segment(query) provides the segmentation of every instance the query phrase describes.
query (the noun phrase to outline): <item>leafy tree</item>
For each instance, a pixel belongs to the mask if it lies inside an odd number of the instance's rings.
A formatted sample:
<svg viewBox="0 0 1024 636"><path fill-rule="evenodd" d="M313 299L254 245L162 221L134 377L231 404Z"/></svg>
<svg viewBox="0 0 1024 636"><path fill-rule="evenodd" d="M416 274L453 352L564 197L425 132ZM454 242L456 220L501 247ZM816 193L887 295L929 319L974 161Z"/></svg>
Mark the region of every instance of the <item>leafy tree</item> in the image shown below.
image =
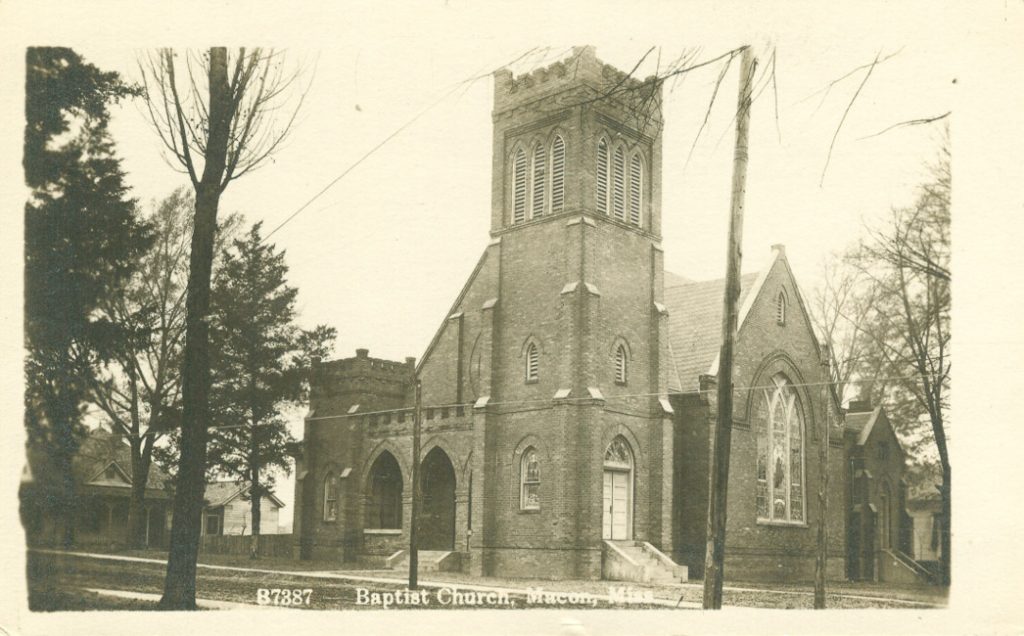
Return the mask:
<svg viewBox="0 0 1024 636"><path fill-rule="evenodd" d="M26 181L32 192L25 208L25 260L26 422L30 443L46 450L60 474L61 491L54 503L64 517L64 543L73 543L74 483L70 465L82 433L82 407L97 362L109 356L119 329L96 311L104 301L116 295L150 241L148 229L136 216L136 201L131 199L108 129L110 104L138 93L115 73L102 71L68 48L31 47L26 54L26 129L23 161Z"/></svg>
<svg viewBox="0 0 1024 636"><path fill-rule="evenodd" d="M304 333L294 325L297 289L287 286L284 253L263 242L257 222L243 240L234 240L234 250L225 253L212 290L211 344L213 349L211 403L216 424L212 429L209 451L209 464L249 487L248 494L251 502L252 556L258 557L262 499L273 492L276 470L289 472L290 466L285 446L292 441L282 409L300 396L302 375L295 370L309 353L323 351L333 338L333 329L322 326Z"/></svg>
<svg viewBox="0 0 1024 636"><path fill-rule="evenodd" d="M91 385L90 400L105 415L113 430L121 432L129 443L131 451L132 489L129 508L129 541L135 548L145 545L145 489L157 442L164 433L179 426L181 414L181 367L185 322L185 292L188 275L188 248L192 230L193 197L186 188L179 188L153 207L146 220L153 228L155 239L126 284L123 293L104 299L98 308L102 317L119 328L110 359L101 365ZM242 220L238 215L230 215L218 230L218 240L231 235Z"/></svg>

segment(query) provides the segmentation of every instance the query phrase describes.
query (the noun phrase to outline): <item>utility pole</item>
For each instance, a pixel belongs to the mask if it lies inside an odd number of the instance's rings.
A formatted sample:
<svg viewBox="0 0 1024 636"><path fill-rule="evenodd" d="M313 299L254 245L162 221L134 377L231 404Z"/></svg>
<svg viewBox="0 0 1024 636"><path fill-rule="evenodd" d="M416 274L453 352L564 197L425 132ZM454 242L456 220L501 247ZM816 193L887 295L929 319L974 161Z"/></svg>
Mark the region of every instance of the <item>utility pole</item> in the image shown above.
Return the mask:
<svg viewBox="0 0 1024 636"><path fill-rule="evenodd" d="M832 373L831 368L829 347L826 342L821 362L825 382L823 386L823 433L820 438L819 461L820 479L818 497L817 555L815 569L814 609L826 609L827 536L827 497L829 478L828 464L830 425L830 401Z"/></svg>
<svg viewBox="0 0 1024 636"><path fill-rule="evenodd" d="M720 350L717 386L717 419L714 433L710 480L703 599L703 609L721 609L722 595L727 494L731 441L733 387L732 382L733 350L738 324L738 300L740 292L739 276L742 257L742 234L745 185L748 157L748 139L752 84L757 62L749 45L742 50L736 121L736 138L727 257L726 287L723 304L722 345Z"/></svg>
<svg viewBox="0 0 1024 636"><path fill-rule="evenodd" d="M416 378L415 391L415 400L413 430L412 487L412 498L410 528L409 578L408 589L413 590L418 589L418 558L417 531L420 493L419 472L420 439L422 415L422 400L421 381Z"/></svg>

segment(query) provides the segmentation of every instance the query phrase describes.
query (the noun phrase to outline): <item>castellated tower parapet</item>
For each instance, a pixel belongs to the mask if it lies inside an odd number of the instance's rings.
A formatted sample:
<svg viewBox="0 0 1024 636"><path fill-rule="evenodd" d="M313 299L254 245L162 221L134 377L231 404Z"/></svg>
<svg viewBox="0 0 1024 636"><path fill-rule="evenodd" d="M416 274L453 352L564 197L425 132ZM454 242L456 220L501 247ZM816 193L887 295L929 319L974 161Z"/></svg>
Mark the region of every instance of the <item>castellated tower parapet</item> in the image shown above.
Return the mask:
<svg viewBox="0 0 1024 636"><path fill-rule="evenodd" d="M599 60L593 46L575 47L568 58L518 76L503 68L494 73L492 204L492 235L497 235L533 220L563 215L585 215L612 222L619 221L655 238L660 238L662 88L654 76L640 80ZM624 174L617 183L614 165L616 152L623 152L625 164L618 174ZM633 187L632 173L644 175ZM622 200L616 209L614 196ZM599 150L600 140L605 139L605 146ZM596 194L603 189L607 195Z"/></svg>
<svg viewBox="0 0 1024 636"><path fill-rule="evenodd" d="M358 407L355 412L364 412L404 408L412 403L415 380L415 358L406 358L405 362L401 362L369 357L368 349L356 349L356 356L327 362L313 361L311 381L311 407L316 411L315 416L347 414L352 407Z"/></svg>

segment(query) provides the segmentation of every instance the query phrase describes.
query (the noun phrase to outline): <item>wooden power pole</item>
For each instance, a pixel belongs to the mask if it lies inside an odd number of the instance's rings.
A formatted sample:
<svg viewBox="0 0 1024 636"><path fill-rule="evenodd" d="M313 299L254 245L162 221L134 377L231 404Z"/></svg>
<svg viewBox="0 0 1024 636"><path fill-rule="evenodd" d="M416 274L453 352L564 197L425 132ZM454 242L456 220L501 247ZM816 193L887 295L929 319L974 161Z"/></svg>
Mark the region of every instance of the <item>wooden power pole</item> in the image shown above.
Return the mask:
<svg viewBox="0 0 1024 636"><path fill-rule="evenodd" d="M422 416L422 400L421 381L417 378L415 386L415 402L413 428L412 473L412 498L409 543L409 579L408 588L414 591L418 586L418 556L417 533L420 497L419 457L420 453L420 440Z"/></svg>
<svg viewBox="0 0 1024 636"><path fill-rule="evenodd" d="M738 300L740 292L740 271L742 256L742 233L745 187L748 156L748 140L752 85L756 62L751 47L747 46L742 50L736 121L736 139L727 258L726 287L723 312L722 334L717 383L717 419L714 433L710 480L703 599L703 609L721 609L722 595L727 494L731 441L733 387L732 382L733 348L738 325Z"/></svg>
<svg viewBox="0 0 1024 636"><path fill-rule="evenodd" d="M817 554L815 571L814 609L826 609L826 583L828 538L827 533L827 513L828 509L827 498L829 479L828 463L829 459L830 409L831 386L832 374L828 344L826 342L821 362L825 381L823 385L823 416L822 420L823 432L820 438L819 459L818 523L817 532Z"/></svg>

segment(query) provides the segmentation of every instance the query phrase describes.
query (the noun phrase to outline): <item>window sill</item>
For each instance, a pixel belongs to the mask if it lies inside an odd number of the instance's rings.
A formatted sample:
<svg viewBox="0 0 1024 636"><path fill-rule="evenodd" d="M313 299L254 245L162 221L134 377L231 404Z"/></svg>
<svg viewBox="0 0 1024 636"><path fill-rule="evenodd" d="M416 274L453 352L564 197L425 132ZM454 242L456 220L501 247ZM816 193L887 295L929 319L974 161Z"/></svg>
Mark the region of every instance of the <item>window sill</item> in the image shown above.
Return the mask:
<svg viewBox="0 0 1024 636"><path fill-rule="evenodd" d="M367 535L399 536L402 535L403 530L399 529L381 529L363 528L363 534Z"/></svg>
<svg viewBox="0 0 1024 636"><path fill-rule="evenodd" d="M808 528L809 526L808 522L798 521L778 521L774 520L758 519L756 522L757 525L762 526L786 527L793 528Z"/></svg>
<svg viewBox="0 0 1024 636"><path fill-rule="evenodd" d="M542 510L539 508L528 508L522 509L522 508L518 511L520 515L521 514L539 514Z"/></svg>
<svg viewBox="0 0 1024 636"><path fill-rule="evenodd" d="M537 384L539 381L539 379L535 379L528 379L523 382L526 384Z"/></svg>
<svg viewBox="0 0 1024 636"><path fill-rule="evenodd" d="M337 522L337 518L330 518L328 519L326 518L322 520L322 523L326 523L333 524Z"/></svg>

